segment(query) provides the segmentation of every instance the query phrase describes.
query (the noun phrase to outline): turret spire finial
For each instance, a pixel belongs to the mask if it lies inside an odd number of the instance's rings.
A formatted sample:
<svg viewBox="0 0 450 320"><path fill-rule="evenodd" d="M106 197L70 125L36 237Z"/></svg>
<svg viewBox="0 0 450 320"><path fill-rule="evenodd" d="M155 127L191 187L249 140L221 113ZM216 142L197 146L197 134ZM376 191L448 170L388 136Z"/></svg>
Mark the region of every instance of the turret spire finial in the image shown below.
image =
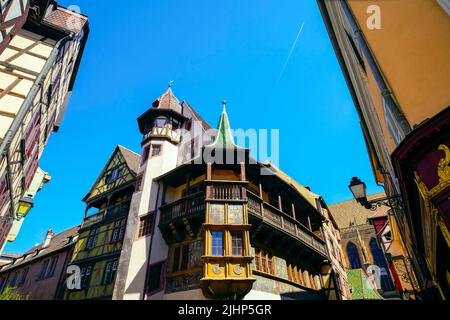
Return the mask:
<svg viewBox="0 0 450 320"><path fill-rule="evenodd" d="M168 84L168 88L172 88L174 81L172 80L170 80Z"/></svg>
<svg viewBox="0 0 450 320"><path fill-rule="evenodd" d="M222 101L223 111L225 114L226 112L227 102L224 98Z"/></svg>

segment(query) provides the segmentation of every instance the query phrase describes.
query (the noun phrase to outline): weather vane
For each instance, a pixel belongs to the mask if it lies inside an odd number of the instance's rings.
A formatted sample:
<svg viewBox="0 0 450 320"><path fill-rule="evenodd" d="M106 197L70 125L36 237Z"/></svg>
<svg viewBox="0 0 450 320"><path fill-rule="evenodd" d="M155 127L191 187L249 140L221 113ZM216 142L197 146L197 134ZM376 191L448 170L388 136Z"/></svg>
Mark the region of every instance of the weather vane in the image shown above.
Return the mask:
<svg viewBox="0 0 450 320"><path fill-rule="evenodd" d="M172 86L174 82L172 79L170 82L169 80L168 87L171 88L172 88Z"/></svg>

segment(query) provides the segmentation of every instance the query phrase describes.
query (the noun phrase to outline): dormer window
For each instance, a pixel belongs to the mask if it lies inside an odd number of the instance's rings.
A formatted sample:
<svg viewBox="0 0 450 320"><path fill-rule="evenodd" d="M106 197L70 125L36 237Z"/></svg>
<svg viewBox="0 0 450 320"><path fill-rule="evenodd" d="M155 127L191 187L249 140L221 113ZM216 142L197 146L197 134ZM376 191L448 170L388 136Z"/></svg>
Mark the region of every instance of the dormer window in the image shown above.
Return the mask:
<svg viewBox="0 0 450 320"><path fill-rule="evenodd" d="M153 146L152 144L151 152L151 156L152 158L160 156L162 152L162 145L158 144L154 144Z"/></svg>
<svg viewBox="0 0 450 320"><path fill-rule="evenodd" d="M160 128L162 128L168 123L168 119L164 117L160 117L156 119L155 118L154 127Z"/></svg>
<svg viewBox="0 0 450 320"><path fill-rule="evenodd" d="M179 120L173 119L172 122L172 130L175 130L173 131L180 129L181 127L181 122L177 121Z"/></svg>
<svg viewBox="0 0 450 320"><path fill-rule="evenodd" d="M105 181L107 184L111 184L115 182L120 178L122 177L122 169L118 168L117 168L112 171L106 176Z"/></svg>

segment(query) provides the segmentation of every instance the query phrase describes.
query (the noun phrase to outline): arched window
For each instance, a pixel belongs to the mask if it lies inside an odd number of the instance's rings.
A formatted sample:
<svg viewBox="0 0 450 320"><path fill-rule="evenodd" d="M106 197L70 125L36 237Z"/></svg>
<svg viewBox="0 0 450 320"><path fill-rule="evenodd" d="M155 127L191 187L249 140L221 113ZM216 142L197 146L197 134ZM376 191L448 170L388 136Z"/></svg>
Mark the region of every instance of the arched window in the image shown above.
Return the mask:
<svg viewBox="0 0 450 320"><path fill-rule="evenodd" d="M350 268L353 270L358 269L362 269L362 265L358 249L354 243L350 242L349 242L347 246L347 253L348 259L350 263Z"/></svg>
<svg viewBox="0 0 450 320"><path fill-rule="evenodd" d="M374 261L374 264L381 268L383 268L387 267L385 258L383 253L381 249L379 248L377 240L374 237L372 240L371 238L370 245L371 253L373 257Z"/></svg>
<svg viewBox="0 0 450 320"><path fill-rule="evenodd" d="M372 256L374 260L374 264L378 266L381 270L380 281L381 279L381 286L383 291L391 291L395 290L394 284L390 276L388 271L389 269L383 252L379 246L377 241L374 237L370 242L370 247Z"/></svg>

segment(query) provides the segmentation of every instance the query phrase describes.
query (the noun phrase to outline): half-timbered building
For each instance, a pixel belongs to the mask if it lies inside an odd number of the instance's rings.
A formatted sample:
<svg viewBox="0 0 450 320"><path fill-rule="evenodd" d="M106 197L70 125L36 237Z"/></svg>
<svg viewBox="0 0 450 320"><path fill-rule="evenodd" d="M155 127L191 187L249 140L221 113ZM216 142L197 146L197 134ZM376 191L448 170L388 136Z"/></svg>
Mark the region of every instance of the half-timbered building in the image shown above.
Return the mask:
<svg viewBox="0 0 450 320"><path fill-rule="evenodd" d="M51 134L59 128L73 89L76 76L89 30L87 17L63 8L53 1L38 0L32 1L7 0L1 1L0 18L0 253L7 241L14 241L26 215L33 206L33 199L37 191L50 179L49 175L39 168L39 160Z"/></svg>
<svg viewBox="0 0 450 320"><path fill-rule="evenodd" d="M131 198L135 189L137 170L140 164L140 156L122 146L118 146L113 153L89 192L83 200L86 204L86 210L70 265L79 266L81 273L81 288L73 290L67 289L64 298L68 300L107 300L112 298L119 260L126 228Z"/></svg>
<svg viewBox="0 0 450 320"><path fill-rule="evenodd" d="M138 182L131 204L127 230L120 260L113 299L325 299L322 273L324 264L330 263L322 226L325 220L322 210L305 198L306 188L291 184L292 180L271 165L258 162L250 156L250 151L235 144L225 106L218 128L211 133L210 127L187 102L180 103L170 87L138 121L143 136L141 165L138 171ZM200 137L194 132L202 132Z"/></svg>

